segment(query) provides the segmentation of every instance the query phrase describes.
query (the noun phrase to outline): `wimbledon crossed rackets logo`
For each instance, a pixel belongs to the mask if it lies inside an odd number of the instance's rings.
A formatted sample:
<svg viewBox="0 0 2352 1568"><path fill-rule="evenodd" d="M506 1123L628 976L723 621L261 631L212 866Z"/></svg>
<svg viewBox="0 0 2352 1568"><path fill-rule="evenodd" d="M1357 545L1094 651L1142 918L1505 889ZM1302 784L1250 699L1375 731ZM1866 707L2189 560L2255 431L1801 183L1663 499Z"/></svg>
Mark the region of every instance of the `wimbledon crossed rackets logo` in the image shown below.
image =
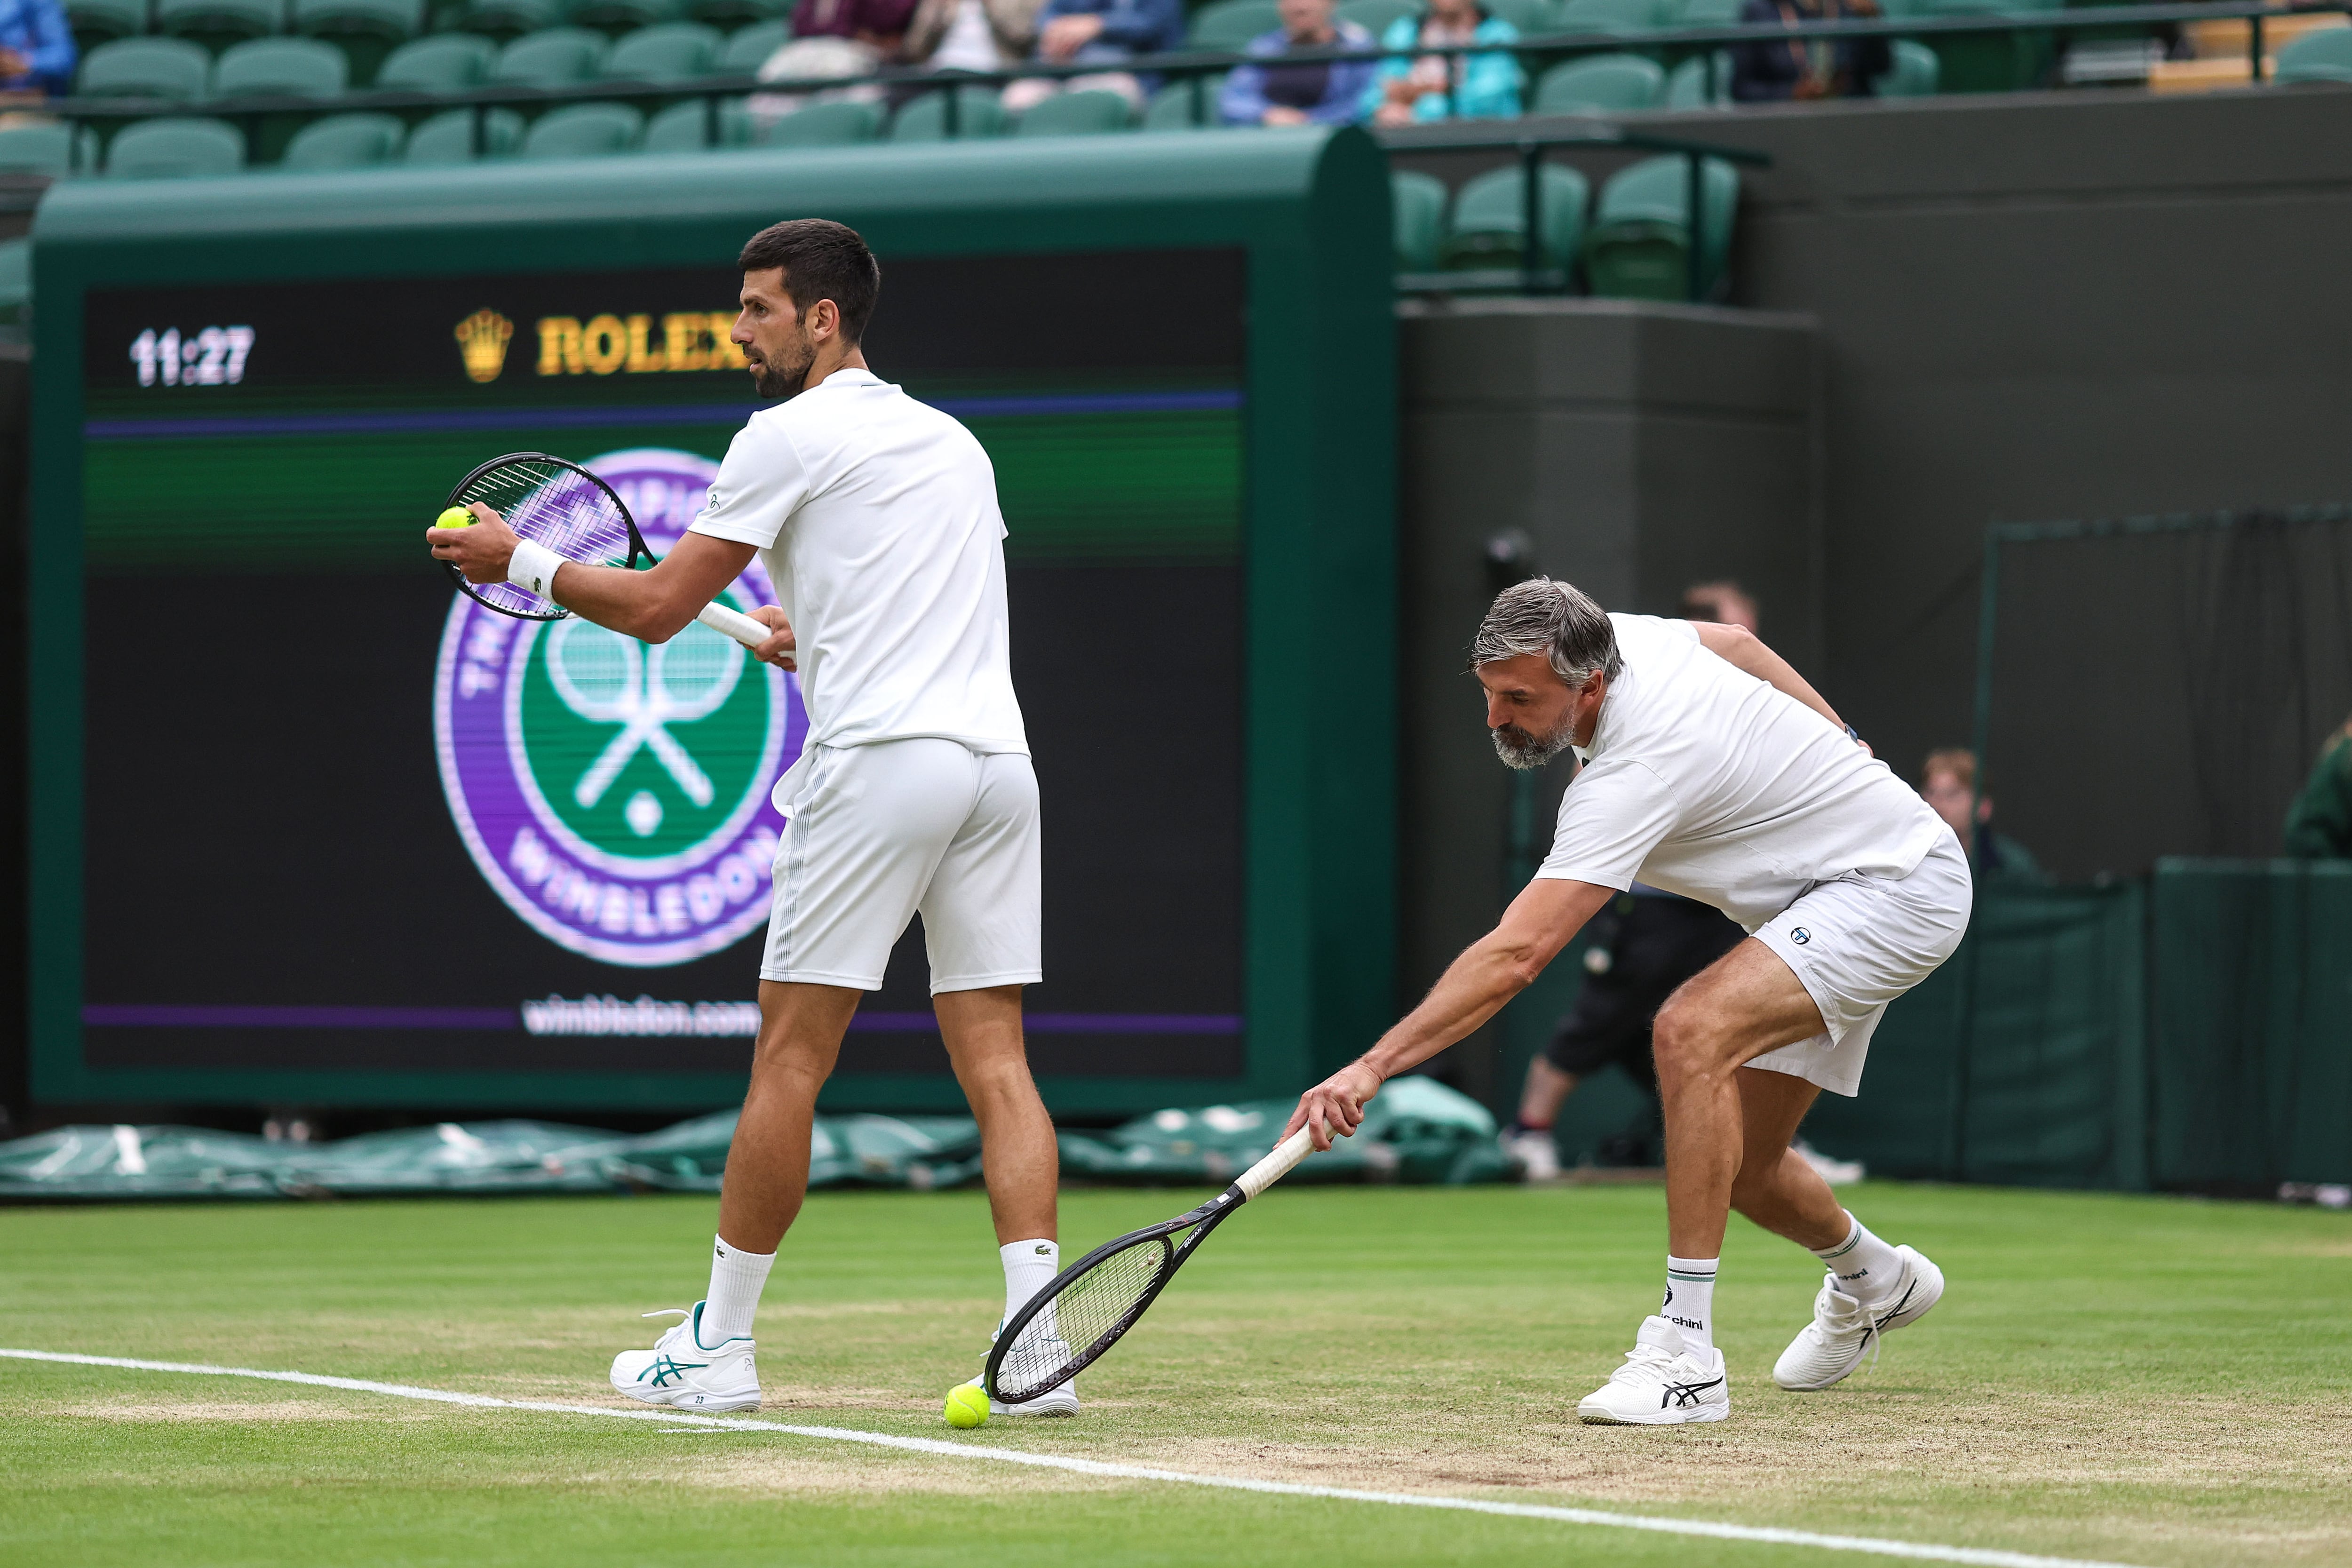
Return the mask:
<svg viewBox="0 0 2352 1568"><path fill-rule="evenodd" d="M698 623L656 647L575 618L536 624L498 615L458 595L443 636L435 715L445 789L457 826L485 879L516 914L561 946L608 962L640 966L676 964L730 945L766 922L771 863L782 822L768 799L774 780L797 757L807 723L794 678L751 660L736 642ZM638 450L609 454L587 465L615 487L656 554L665 554L700 509L716 465L682 451ZM757 563L729 595L738 609L775 601Z"/></svg>

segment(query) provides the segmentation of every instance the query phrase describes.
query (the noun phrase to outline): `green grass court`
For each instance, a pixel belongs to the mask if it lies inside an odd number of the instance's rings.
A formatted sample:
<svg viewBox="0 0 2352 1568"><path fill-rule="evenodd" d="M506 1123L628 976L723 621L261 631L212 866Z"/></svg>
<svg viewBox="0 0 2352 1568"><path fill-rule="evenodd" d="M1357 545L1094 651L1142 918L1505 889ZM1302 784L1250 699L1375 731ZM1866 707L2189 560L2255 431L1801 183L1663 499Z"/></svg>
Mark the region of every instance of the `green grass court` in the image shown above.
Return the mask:
<svg viewBox="0 0 2352 1568"><path fill-rule="evenodd" d="M2352 1559L2351 1216L2269 1205L1874 1184L1848 1200L1881 1233L1927 1249L1951 1277L1945 1303L1840 1389L1800 1397L1770 1386L1769 1363L1807 1315L1819 1267L1735 1218L1717 1303L1735 1402L1725 1425L1653 1430L1581 1426L1571 1406L1614 1366L1658 1286L1664 1197L1656 1188L1280 1189L1220 1230L1131 1338L1081 1382L1085 1416L951 1435L938 1418L943 1391L974 1373L1002 1289L982 1194L817 1194L787 1243L759 1319L765 1418L1328 1486L1497 1499L2144 1564L2340 1563ZM814 1440L435 1404L254 1381L0 1360L0 1559L13 1565L770 1563L1558 1563L1605 1553L1612 1565L1888 1561L1806 1548L1102 1478ZM635 1314L693 1300L716 1206L703 1198L0 1210L0 1345L301 1372L618 1407L604 1376L610 1355L658 1331ZM1163 1191L1066 1194L1062 1233L1075 1250L1194 1200Z"/></svg>

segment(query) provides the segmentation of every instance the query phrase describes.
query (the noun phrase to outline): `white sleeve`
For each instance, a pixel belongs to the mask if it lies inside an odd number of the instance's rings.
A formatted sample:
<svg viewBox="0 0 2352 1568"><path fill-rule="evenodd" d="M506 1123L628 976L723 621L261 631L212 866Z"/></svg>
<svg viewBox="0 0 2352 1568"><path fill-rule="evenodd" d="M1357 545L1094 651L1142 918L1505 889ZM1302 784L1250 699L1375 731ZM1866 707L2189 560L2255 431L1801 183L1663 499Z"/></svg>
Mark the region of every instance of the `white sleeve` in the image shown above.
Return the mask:
<svg viewBox="0 0 2352 1568"><path fill-rule="evenodd" d="M1663 780L1650 769L1635 763L1613 763L1604 761L1587 765L1570 785L1563 797L1551 851L1535 874L1538 879L1572 879L1624 891L1631 887L1643 861L1672 829L1679 815L1679 805Z"/></svg>
<svg viewBox="0 0 2352 1568"><path fill-rule="evenodd" d="M767 549L773 546L790 517L808 499L809 476L787 434L774 422L755 420L735 435L709 491L706 508L690 526L690 531Z"/></svg>

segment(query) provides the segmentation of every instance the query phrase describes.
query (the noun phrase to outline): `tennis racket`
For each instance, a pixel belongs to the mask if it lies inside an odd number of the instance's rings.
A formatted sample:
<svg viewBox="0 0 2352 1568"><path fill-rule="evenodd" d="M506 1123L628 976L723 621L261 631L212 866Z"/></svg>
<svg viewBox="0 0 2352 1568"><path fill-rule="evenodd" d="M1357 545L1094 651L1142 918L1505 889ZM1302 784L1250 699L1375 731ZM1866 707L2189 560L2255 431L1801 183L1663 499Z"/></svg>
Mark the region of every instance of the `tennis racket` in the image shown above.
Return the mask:
<svg viewBox="0 0 2352 1568"><path fill-rule="evenodd" d="M656 563L624 501L606 481L582 466L545 453L520 452L498 457L470 471L450 493L444 506L464 506L479 501L499 511L520 537L540 543L572 562L637 570ZM509 583L476 584L467 580L455 563L442 563L459 590L493 611L528 620L562 620L572 613L562 605ZM773 628L730 607L714 602L699 610L697 620L751 648L773 636Z"/></svg>
<svg viewBox="0 0 2352 1568"><path fill-rule="evenodd" d="M1100 1358L1135 1324L1202 1240L1231 1214L1295 1168L1313 1150L1309 1131L1303 1128L1278 1145L1212 1200L1171 1219L1123 1236L1090 1252L1059 1274L1003 1326L984 1366L984 1383L992 1399L1019 1405L1053 1390Z"/></svg>

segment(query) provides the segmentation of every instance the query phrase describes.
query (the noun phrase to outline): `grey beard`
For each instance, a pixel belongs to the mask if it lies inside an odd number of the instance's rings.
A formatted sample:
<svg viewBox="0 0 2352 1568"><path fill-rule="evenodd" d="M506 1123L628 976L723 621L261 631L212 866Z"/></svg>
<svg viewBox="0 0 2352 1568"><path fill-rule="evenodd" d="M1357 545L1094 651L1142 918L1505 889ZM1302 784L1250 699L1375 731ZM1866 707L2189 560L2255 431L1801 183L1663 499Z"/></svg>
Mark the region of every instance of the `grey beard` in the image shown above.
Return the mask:
<svg viewBox="0 0 2352 1568"><path fill-rule="evenodd" d="M1556 731L1541 737L1534 737L1512 725L1490 730L1490 737L1500 761L1514 769L1527 771L1540 768L1573 743L1573 725L1564 722Z"/></svg>

